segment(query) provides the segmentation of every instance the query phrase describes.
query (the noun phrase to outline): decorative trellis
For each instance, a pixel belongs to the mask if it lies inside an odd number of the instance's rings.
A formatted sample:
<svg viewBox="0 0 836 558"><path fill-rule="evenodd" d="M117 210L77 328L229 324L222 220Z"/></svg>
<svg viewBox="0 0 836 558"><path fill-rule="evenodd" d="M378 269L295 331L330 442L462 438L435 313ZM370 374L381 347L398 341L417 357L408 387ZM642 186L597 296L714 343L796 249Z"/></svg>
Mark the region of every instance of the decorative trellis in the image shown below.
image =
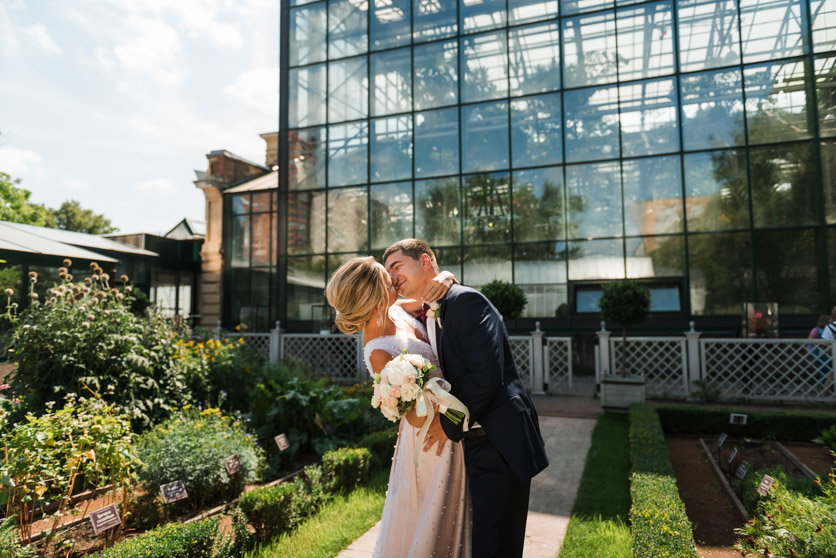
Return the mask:
<svg viewBox="0 0 836 558"><path fill-rule="evenodd" d="M264 356L269 358L270 352L270 334L260 333L243 333L236 336L243 338L245 342L259 350Z"/></svg>
<svg viewBox="0 0 836 558"><path fill-rule="evenodd" d="M547 382L549 392L554 392L561 388L571 388L573 383L572 366L573 361L572 356L572 347L571 338L546 338L544 358Z"/></svg>
<svg viewBox="0 0 836 558"><path fill-rule="evenodd" d="M512 353L512 357L517 370L525 386L530 389L533 381L533 338L530 336L510 336L509 339Z"/></svg>
<svg viewBox="0 0 836 558"><path fill-rule="evenodd" d="M282 334L281 339L281 345L279 354L282 358L290 356L307 362L323 375L329 376L339 381L354 381L360 377L366 377L361 373L362 361L362 345L359 336L308 334Z"/></svg>
<svg viewBox="0 0 836 558"><path fill-rule="evenodd" d="M686 395L688 391L687 373L686 340L682 338L631 337L627 339L625 368L628 374L644 376L647 393L653 395ZM610 337L610 371L615 372L621 369L621 360L624 348L624 343L621 337Z"/></svg>

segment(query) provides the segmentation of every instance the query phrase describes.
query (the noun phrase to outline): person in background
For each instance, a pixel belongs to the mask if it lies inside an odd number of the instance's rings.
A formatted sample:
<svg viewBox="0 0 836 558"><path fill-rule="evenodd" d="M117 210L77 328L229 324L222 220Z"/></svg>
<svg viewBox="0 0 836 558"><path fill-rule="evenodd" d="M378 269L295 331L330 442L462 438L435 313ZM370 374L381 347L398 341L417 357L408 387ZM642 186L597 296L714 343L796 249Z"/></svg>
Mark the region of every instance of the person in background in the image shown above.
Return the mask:
<svg viewBox="0 0 836 558"><path fill-rule="evenodd" d="M824 395L831 393L833 388L833 381L830 363L830 355L825 347L820 347L821 353L817 358L820 366L822 379L821 383L824 387ZM823 326L820 339L832 340L836 339L836 306L834 306L829 317L823 315L819 317L819 321L815 329L811 330L809 338L812 338L813 331L820 326L823 318L827 318L828 322Z"/></svg>

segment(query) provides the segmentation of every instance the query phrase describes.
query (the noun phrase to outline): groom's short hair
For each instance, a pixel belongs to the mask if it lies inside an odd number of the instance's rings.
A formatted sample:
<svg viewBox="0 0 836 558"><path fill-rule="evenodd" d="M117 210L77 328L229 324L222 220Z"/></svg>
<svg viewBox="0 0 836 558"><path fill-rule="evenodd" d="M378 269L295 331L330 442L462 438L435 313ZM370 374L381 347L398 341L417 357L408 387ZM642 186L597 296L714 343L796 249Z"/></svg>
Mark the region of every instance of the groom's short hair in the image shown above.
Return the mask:
<svg viewBox="0 0 836 558"><path fill-rule="evenodd" d="M432 268L437 272L439 270L436 257L433 251L428 244L423 241L418 239L411 238L401 240L390 246L383 254L383 258L384 266L388 257L395 252L401 251L405 255L413 259L419 260L424 253L430 257Z"/></svg>

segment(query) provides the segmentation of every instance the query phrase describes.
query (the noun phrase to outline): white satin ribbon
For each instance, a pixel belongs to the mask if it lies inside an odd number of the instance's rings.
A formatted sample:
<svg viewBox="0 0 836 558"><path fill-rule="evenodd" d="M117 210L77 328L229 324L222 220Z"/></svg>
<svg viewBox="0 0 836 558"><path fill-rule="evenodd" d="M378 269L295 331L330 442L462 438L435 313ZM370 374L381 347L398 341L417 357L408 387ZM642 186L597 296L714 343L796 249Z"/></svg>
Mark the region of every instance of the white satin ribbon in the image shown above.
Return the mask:
<svg viewBox="0 0 836 558"><path fill-rule="evenodd" d="M422 393L423 399L419 399L416 403L416 415L420 417L426 415L427 417L418 434L415 442L414 463L417 468L419 456L424 444L429 427L434 417L435 412L433 403L438 404L439 411L443 414L450 410L458 411L464 414L463 420L463 431L467 432L469 428L469 412L466 406L457 398L450 393L451 385L446 380L437 377L429 380L423 387ZM423 413L421 404L423 402Z"/></svg>

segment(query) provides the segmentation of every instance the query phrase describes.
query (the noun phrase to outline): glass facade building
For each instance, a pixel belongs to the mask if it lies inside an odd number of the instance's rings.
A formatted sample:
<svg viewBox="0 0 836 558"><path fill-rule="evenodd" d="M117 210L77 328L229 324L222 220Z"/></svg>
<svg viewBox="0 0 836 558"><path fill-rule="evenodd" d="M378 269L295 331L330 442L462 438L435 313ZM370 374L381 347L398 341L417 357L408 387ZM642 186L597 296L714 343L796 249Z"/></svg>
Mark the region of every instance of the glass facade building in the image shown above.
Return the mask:
<svg viewBox="0 0 836 558"><path fill-rule="evenodd" d="M524 315L556 329L594 323L599 284L622 277L638 279L653 290L654 318L735 328L743 301L779 301L783 320L797 316L799 328L836 301L836 150L836 0L458 0L282 0L278 224L269 258L259 269L277 278L276 317L289 325L319 321L324 303L323 289L328 276L347 259L363 253L379 257L391 242L415 235L435 248L441 267L453 271L466 284L477 287L495 278L515 282L530 299ZM254 264L247 268L251 282L257 276Z"/></svg>

